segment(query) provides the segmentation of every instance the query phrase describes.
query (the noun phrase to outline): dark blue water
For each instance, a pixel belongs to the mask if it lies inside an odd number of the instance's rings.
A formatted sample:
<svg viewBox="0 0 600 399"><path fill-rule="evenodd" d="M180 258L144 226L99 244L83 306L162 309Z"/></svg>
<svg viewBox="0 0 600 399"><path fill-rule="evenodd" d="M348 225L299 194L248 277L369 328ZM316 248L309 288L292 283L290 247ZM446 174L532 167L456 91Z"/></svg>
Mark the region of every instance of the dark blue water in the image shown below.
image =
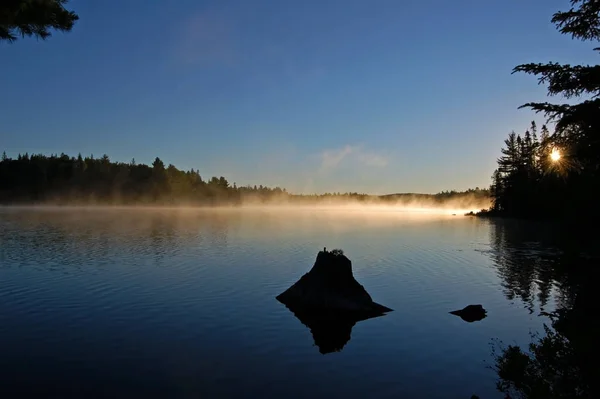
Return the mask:
<svg viewBox="0 0 600 399"><path fill-rule="evenodd" d="M230 211L1 209L0 220L0 397L100 397L239 398L271 397L468 398L474 393L483 398L498 398L489 345L495 337L509 343L528 344L530 332L540 329L545 319L537 314L554 306L556 294L552 281L539 285L539 268L519 265L514 254L546 253L535 241L512 240L505 224L452 215L381 211L249 210ZM385 316L356 323L351 330L351 337L340 352L322 354L315 345L311 331L274 298L311 268L318 251L323 247L342 248L353 263L354 275L376 301L395 310ZM487 319L470 324L447 312L480 302L488 311Z"/></svg>

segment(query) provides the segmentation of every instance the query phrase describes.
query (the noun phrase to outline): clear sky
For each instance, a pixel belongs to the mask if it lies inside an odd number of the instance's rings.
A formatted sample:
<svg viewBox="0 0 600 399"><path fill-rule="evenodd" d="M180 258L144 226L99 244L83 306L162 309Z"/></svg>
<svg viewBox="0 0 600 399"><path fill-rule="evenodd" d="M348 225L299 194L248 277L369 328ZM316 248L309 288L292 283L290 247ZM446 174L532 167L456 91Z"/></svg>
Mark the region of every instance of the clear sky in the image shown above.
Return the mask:
<svg viewBox="0 0 600 399"><path fill-rule="evenodd" d="M528 101L545 99L545 88L529 75L510 75L514 65L527 62L595 63L592 46L559 34L549 20L555 11L568 8L569 0L255 0L171 1L128 0L72 1L67 5L81 16L71 33L55 33L46 42L30 38L0 44L0 149L13 156L20 152L109 155L112 160L150 163L156 156L183 169L199 169L202 177L221 176L239 184L279 185L298 192L353 191L376 193L425 192L488 186L503 139L512 130L523 131L532 119L543 122L541 117L516 107Z"/></svg>

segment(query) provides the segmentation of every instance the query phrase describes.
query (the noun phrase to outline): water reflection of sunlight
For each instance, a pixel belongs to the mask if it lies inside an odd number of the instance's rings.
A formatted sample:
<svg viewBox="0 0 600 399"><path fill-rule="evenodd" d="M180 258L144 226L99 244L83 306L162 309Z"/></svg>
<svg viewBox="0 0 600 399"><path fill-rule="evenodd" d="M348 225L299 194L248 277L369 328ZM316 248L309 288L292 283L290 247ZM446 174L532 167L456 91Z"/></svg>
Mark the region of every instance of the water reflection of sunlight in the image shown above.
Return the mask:
<svg viewBox="0 0 600 399"><path fill-rule="evenodd" d="M153 250L171 253L182 245L191 245L202 240L210 240L213 248L226 248L231 240L241 237L256 239L270 236L274 228L282 235L295 235L318 231L328 234L338 234L345 231L364 231L368 229L376 229L381 232L400 227L442 222L465 221L464 210L427 207L413 207L370 205L274 206L258 206L203 208L97 207L55 207L5 208L0 210L2 221L24 226L41 232L41 225L56 230L78 242L77 237L90 236L100 236L110 240L116 247L139 248L147 240L151 241Z"/></svg>
<svg viewBox="0 0 600 399"><path fill-rule="evenodd" d="M348 205L332 205L290 206L286 205L266 206L245 206L240 209L250 210L284 212L288 212L292 213L306 211L312 212L329 213L332 215L360 215L377 217L382 216L390 217L395 215L417 217L430 216L463 215L466 213L480 210L476 208L459 208L437 207L391 205L353 204Z"/></svg>

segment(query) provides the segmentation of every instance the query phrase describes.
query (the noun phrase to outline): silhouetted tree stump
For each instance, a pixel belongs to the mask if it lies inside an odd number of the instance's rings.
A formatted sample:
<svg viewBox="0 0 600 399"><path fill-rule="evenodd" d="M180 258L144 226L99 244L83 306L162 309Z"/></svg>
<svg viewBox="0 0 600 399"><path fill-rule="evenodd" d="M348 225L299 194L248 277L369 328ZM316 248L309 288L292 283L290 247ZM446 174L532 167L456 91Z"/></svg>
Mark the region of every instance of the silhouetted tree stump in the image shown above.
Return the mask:
<svg viewBox="0 0 600 399"><path fill-rule="evenodd" d="M351 261L339 250L328 251L324 250L318 253L315 263L311 270L300 278L297 282L276 298L288 307L300 307L324 310L332 310L355 313L361 313L375 316L393 310L382 305L375 303L361 284L356 281L353 275Z"/></svg>
<svg viewBox="0 0 600 399"><path fill-rule="evenodd" d="M392 309L374 302L363 286L356 281L353 276L351 261L339 250L328 251L324 248L317 256L314 266L294 284L276 298L286 306L303 324L309 328L313 336L314 342L322 354L341 351L350 339L353 326L358 322L371 318L381 316Z"/></svg>

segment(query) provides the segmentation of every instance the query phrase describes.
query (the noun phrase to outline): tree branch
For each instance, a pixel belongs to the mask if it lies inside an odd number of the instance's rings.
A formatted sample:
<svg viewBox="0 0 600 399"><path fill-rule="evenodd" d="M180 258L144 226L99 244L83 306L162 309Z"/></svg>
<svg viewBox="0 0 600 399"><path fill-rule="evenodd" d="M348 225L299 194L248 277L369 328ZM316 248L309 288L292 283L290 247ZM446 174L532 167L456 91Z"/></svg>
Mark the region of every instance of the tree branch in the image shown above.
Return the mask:
<svg viewBox="0 0 600 399"><path fill-rule="evenodd" d="M66 10L64 6L69 0L2 0L2 4L0 4L0 40L7 40L11 42L15 41L18 37L35 36L43 40L51 36L50 29L62 31L70 31L75 23L79 18L74 12Z"/></svg>
<svg viewBox="0 0 600 399"><path fill-rule="evenodd" d="M572 6L578 8L572 8L568 11L555 13L551 21L555 24L561 33L566 34L570 34L572 38L577 38L583 40L600 40L600 15L600 1L578 0L571 0Z"/></svg>
<svg viewBox="0 0 600 399"><path fill-rule="evenodd" d="M600 66L581 66L561 65L557 63L539 64L541 63L530 63L520 65L514 68L512 73L522 72L534 75L541 75L538 79L538 84L548 84L548 94L551 95L561 94L568 98L579 96L585 93L592 94L594 97L600 95Z"/></svg>

